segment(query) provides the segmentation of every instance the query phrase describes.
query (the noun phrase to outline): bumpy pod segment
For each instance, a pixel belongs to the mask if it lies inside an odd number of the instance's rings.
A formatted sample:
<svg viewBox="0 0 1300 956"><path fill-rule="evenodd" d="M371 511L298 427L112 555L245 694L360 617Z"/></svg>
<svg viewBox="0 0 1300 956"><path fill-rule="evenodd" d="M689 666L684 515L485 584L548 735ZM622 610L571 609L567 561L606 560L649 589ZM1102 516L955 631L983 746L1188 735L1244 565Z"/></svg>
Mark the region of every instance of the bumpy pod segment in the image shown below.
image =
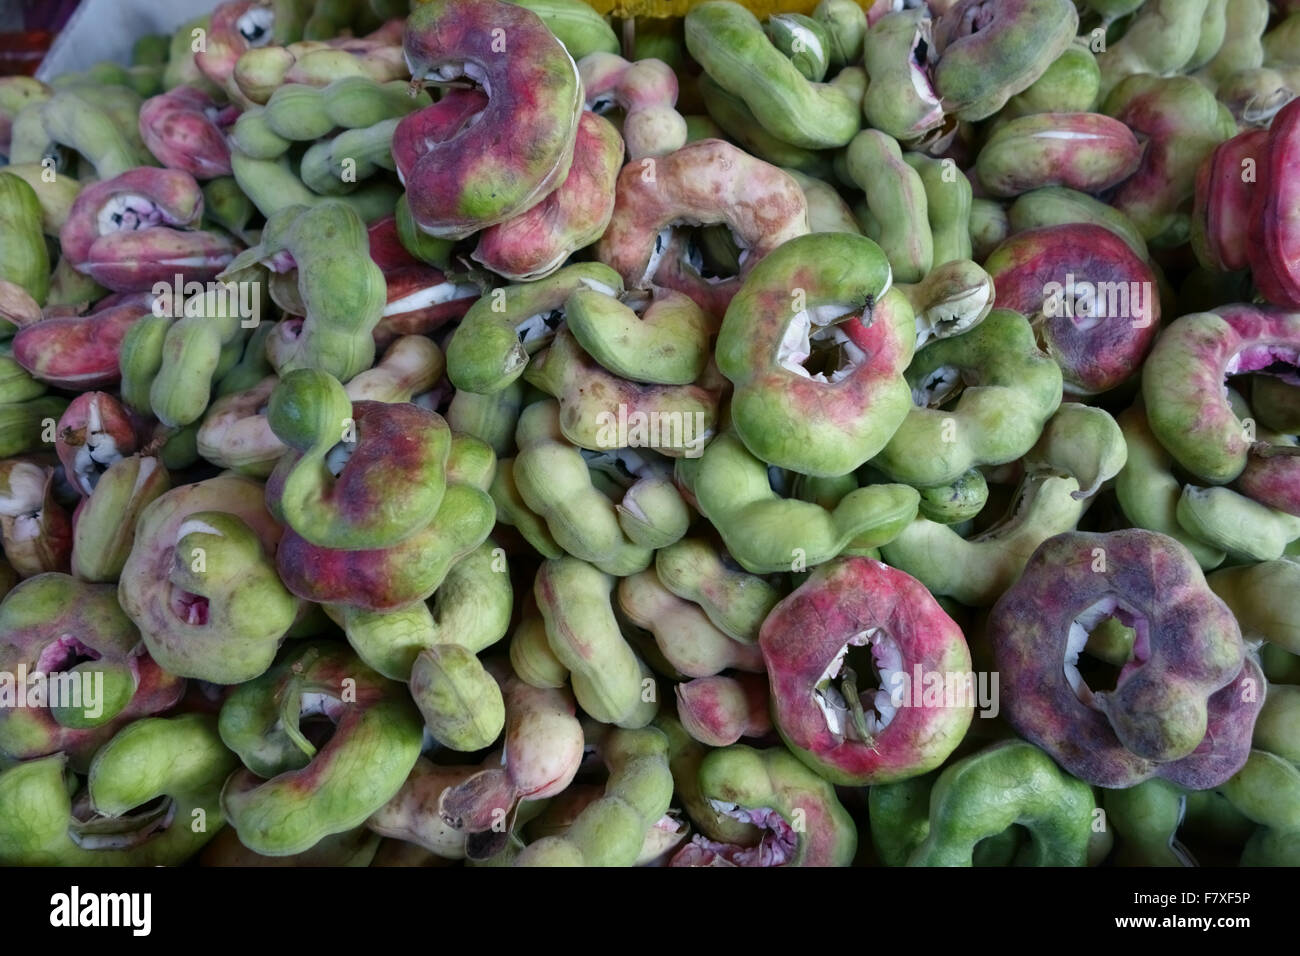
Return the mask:
<svg viewBox="0 0 1300 956"><path fill-rule="evenodd" d="M1193 790L1219 785L1244 764L1263 695L1259 667L1246 657L1240 631L1228 607L1210 591L1192 555L1173 539L1154 532L1132 529L1103 534L1072 532L1051 537L1036 550L1019 581L1006 592L991 612L988 628L1004 690L1004 708L1012 725L1079 779L1104 787L1129 787L1156 775ZM1092 629L1110 616L1136 631L1131 659L1122 668L1114 691L1094 692L1086 686L1075 665Z"/></svg>

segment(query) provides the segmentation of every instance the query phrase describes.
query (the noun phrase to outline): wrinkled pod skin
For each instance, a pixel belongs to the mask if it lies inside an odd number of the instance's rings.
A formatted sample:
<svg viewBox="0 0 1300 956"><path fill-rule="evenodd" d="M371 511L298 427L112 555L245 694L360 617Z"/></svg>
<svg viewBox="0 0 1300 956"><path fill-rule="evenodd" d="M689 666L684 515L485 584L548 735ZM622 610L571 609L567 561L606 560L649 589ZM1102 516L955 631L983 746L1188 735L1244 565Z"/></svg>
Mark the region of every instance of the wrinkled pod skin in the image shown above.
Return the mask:
<svg viewBox="0 0 1300 956"><path fill-rule="evenodd" d="M1105 787L1128 787L1155 776L1194 790L1216 786L1239 769L1248 754L1251 731L1263 701L1258 665L1245 655L1241 633L1227 606L1210 591L1189 552L1170 537L1132 528L1106 534L1075 532L1057 535L1038 548L1019 581L1006 592L990 614L989 631L1005 688L1003 704L1011 725L1054 757L1067 771L1086 782ZM1074 627L1076 617L1094 623L1112 615L1137 631L1132 658L1124 667L1114 691L1091 692L1073 665L1093 623Z"/></svg>
<svg viewBox="0 0 1300 956"><path fill-rule="evenodd" d="M222 233L198 229L203 211L203 193L193 176L182 170L141 167L87 186L78 195L59 234L64 257L76 270L117 292L145 292L160 283L169 287L178 273L191 281L211 281L229 266L239 248L233 239Z"/></svg>
<svg viewBox="0 0 1300 956"><path fill-rule="evenodd" d="M596 248L597 258L619 272L627 288L646 289L658 284L688 294L707 313L720 319L743 278L756 263L787 240L809 232L806 201L797 183L780 169L756 159L722 140L707 139L693 142L666 156L651 157L625 165L618 178L614 213ZM673 227L686 222L695 225L727 224L743 251L740 276L709 280L689 260L689 250Z"/></svg>
<svg viewBox="0 0 1300 956"><path fill-rule="evenodd" d="M751 270L726 313L717 341L717 366L735 385L731 408L733 426L752 453L772 465L811 475L842 475L854 470L880 451L906 415L912 403L902 374L912 355L915 319L902 293L889 294L892 272L882 250L868 238L833 234L811 234L788 242ZM839 362L818 362L824 369L807 369L816 349L817 342L840 350Z"/></svg>
<svg viewBox="0 0 1300 956"><path fill-rule="evenodd" d="M760 642L772 689L774 722L797 757L828 780L847 785L885 783L925 773L942 763L964 735L973 714L973 700L917 704L925 698L909 684L915 671L964 674L970 670L970 656L960 630L914 578L868 558L848 557L819 567L802 586L776 606L763 623ZM845 662L849 647L868 645L882 682L879 689L857 688L857 677ZM840 688L830 684L839 676Z"/></svg>
<svg viewBox="0 0 1300 956"><path fill-rule="evenodd" d="M400 180L408 187L413 218L422 230L437 237L458 238L525 212L565 179L572 161L582 103L581 82L573 59L540 19L529 10L497 0L472 0L468 3L439 1L418 7L407 22L402 41L406 60L416 81L442 82L466 75L482 84L489 96L479 121L444 138L437 133L438 117L426 110L413 113L401 122L394 137L393 152ZM505 55L494 47L497 29L511 38ZM504 147L495 137L497 129L511 129L510 145ZM432 124L433 137L424 132Z"/></svg>
<svg viewBox="0 0 1300 956"><path fill-rule="evenodd" d="M256 678L270 667L280 643L301 609L299 601L281 584L275 572L274 556L282 531L264 504L261 484L230 474L169 490L141 512L131 550L122 571L118 592L122 607L140 629L146 647L170 673L227 685Z"/></svg>
<svg viewBox="0 0 1300 956"><path fill-rule="evenodd" d="M120 730L94 755L84 789L74 790L65 753L22 762L0 773L0 863L11 866L178 866L193 856L225 826L219 801L222 783L239 762L222 744L213 716L194 713L166 718L141 717ZM136 810L153 804L160 797L166 798L159 809Z"/></svg>
<svg viewBox="0 0 1300 956"><path fill-rule="evenodd" d="M831 784L808 769L781 747L761 750L738 744L711 751L701 762L698 773L701 795L728 817L755 824L763 830L764 837L756 847L727 844L698 835L672 858L671 866L850 866L857 849L858 836L855 824L839 800Z"/></svg>
<svg viewBox="0 0 1300 956"><path fill-rule="evenodd" d="M222 810L246 847L265 856L282 856L301 852L325 837L360 825L398 792L419 757L421 734L420 715L402 687L365 667L350 650L324 642L298 646L265 675L237 686L222 706L219 724L222 739L245 764L228 779L221 793ZM299 729L299 717L318 713L334 724L333 734L319 750Z"/></svg>
<svg viewBox="0 0 1300 956"><path fill-rule="evenodd" d="M48 675L72 673L86 693L76 707L76 699L51 707L48 695L41 706L11 706L0 709L0 752L23 760L62 752L76 769L84 769L98 748L131 721L167 710L180 699L186 682L162 669L149 654L139 651L140 635L117 602L112 585L87 584L61 573L48 573L27 579L8 592L0 606L0 662L8 674ZM19 690L10 683L9 694Z"/></svg>
<svg viewBox="0 0 1300 956"><path fill-rule="evenodd" d="M277 273L297 268L297 292L306 312L298 323L282 322L268 342L268 356L280 375L302 368L315 368L345 381L372 365L376 349L371 333L380 320L387 299L383 273L369 256L369 238L357 213L337 200L327 200L313 207L290 206L268 217L258 245L244 251L230 263L223 275L230 275L259 261Z"/></svg>

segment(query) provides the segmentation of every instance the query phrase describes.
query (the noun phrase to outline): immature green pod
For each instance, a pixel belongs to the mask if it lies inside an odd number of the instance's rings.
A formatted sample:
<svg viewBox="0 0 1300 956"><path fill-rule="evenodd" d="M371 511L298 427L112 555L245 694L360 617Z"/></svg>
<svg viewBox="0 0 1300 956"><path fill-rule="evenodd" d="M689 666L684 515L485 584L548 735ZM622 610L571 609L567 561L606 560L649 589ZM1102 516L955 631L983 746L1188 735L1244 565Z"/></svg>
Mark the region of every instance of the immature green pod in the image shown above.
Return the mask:
<svg viewBox="0 0 1300 956"><path fill-rule="evenodd" d="M387 680L363 665L348 649L326 643L301 645L270 672L240 685L223 703L219 725L222 739L246 764L229 777L221 793L221 807L247 848L272 857L300 853L324 837L357 827L397 793L420 755L421 717L402 686ZM319 749L297 727L302 713L322 715L335 724L334 734Z"/></svg>
<svg viewBox="0 0 1300 956"><path fill-rule="evenodd" d="M803 76L795 65L769 42L758 19L743 6L724 0L714 0L691 8L686 17L686 44L692 55L718 84L745 101L761 125L776 137L794 145L815 149L833 148L847 144L859 128L859 103L837 85L813 83Z"/></svg>
<svg viewBox="0 0 1300 956"><path fill-rule="evenodd" d="M29 294L38 305L44 305L48 296L50 281L50 264L42 228L42 209L35 190L23 179L11 174L0 174L0 279L17 284Z"/></svg>
<svg viewBox="0 0 1300 956"><path fill-rule="evenodd" d="M0 860L6 865L41 866L176 866L192 857L225 826L218 798L222 783L238 763L221 742L213 716L195 713L168 718L142 718L128 725L98 751L89 771L86 789L78 794L71 789L66 755L60 754L20 763L0 773ZM165 796L165 813L134 812ZM88 822L82 804L88 804L95 814Z"/></svg>

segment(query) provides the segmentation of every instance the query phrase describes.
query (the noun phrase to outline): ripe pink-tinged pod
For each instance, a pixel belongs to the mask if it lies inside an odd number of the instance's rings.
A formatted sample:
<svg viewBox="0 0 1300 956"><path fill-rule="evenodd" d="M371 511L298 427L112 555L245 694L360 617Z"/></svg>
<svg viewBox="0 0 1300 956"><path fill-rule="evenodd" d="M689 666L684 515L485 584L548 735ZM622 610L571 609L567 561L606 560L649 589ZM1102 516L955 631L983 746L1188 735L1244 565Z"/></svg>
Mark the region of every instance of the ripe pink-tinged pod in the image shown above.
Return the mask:
<svg viewBox="0 0 1300 956"><path fill-rule="evenodd" d="M494 830L505 835L499 828L502 821L512 821L519 801L536 800L558 795L569 786L583 762L584 736L571 692L563 687L557 689L532 687L512 675L501 680L506 710L504 749L500 767L487 768L442 792L437 809L451 827L471 834Z"/></svg>
<svg viewBox="0 0 1300 956"><path fill-rule="evenodd" d="M615 184L623 159L623 142L613 124L588 110L580 118L571 167L564 181L542 201L520 215L484 230L472 258L497 274L516 281L529 281L545 277L560 268L573 252L597 240L604 231L613 213L615 198Z"/></svg>
<svg viewBox="0 0 1300 956"><path fill-rule="evenodd" d="M381 349L403 335L432 333L449 322L461 319L482 292L477 284L467 281L456 281L437 268L420 261L409 253L401 243L393 215L373 222L368 228L370 257L384 274L387 291L387 301L380 320L372 333L377 348Z"/></svg>
<svg viewBox="0 0 1300 956"><path fill-rule="evenodd" d="M1249 170L1265 164L1270 133L1266 130L1249 130L1219 145L1202 161L1197 173L1191 232L1192 247L1201 266L1220 271L1244 270L1250 266L1252 218L1252 206L1261 187L1257 175L1250 175Z"/></svg>
<svg viewBox="0 0 1300 956"><path fill-rule="evenodd" d="M138 444L134 425L126 410L114 396L104 392L92 391L80 394L72 401L58 422L55 449L69 483L83 498L90 495L103 472L115 462L134 453Z"/></svg>
<svg viewBox="0 0 1300 956"><path fill-rule="evenodd" d="M59 236L65 257L73 267L107 288L120 292L145 292L160 282L172 284L178 274L189 280L204 281L215 279L234 257L241 247L228 235L197 229L203 213L203 194L195 178L182 170L141 167L86 187L78 195Z"/></svg>
<svg viewBox="0 0 1300 956"><path fill-rule="evenodd" d="M759 635L771 687L774 723L790 748L802 761L832 783L857 786L896 781L920 775L940 765L959 743L973 718L973 695L945 692L941 701L900 690L917 672L942 675L962 683L971 673L971 656L961 631L919 581L876 560L849 556L818 566L806 582L771 610ZM882 683L878 689L860 686L848 655L852 647L868 647ZM869 682L870 671L860 670Z"/></svg>
<svg viewBox="0 0 1300 956"><path fill-rule="evenodd" d="M456 124L449 137L417 133L428 125L428 109L441 121L441 104L406 116L394 136L393 154L399 176L407 189L412 218L429 235L460 239L480 229L521 214L543 199L568 175L582 104L581 84L575 63L539 16L525 8L498 0L435 0L415 7L403 37L403 48L414 82L446 82L466 76L482 85L488 100L476 122Z"/></svg>
<svg viewBox="0 0 1300 956"><path fill-rule="evenodd" d="M994 132L979 154L974 168L988 196L1009 198L1046 186L1062 186L1089 193L1100 193L1119 184L1138 170L1144 149L1134 134L1125 124L1099 113L1041 113L1015 118Z"/></svg>
<svg viewBox="0 0 1300 956"><path fill-rule="evenodd" d="M1272 303L1300 309L1300 202L1300 99L1296 99L1278 112L1270 128L1267 152L1260 159L1251 212L1250 242L1245 245L1258 290Z"/></svg>
<svg viewBox="0 0 1300 956"><path fill-rule="evenodd" d="M1137 372L1156 337L1159 325L1160 307L1156 279L1150 267L1113 231L1093 224L1075 223L1028 230L1010 237L990 255L984 266L994 281L998 306L1013 309L1029 318L1046 350L1061 365L1066 392L1075 395L1093 395L1118 386Z"/></svg>
<svg viewBox="0 0 1300 956"><path fill-rule="evenodd" d="M686 121L675 109L678 93L678 79L672 68L661 60L651 58L630 62L613 53L597 51L582 58L577 64L583 83L587 109L601 114L618 106L624 113L622 132L630 161L670 153L684 145L687 137Z"/></svg>
<svg viewBox="0 0 1300 956"><path fill-rule="evenodd" d="M705 312L720 319L751 267L787 240L810 232L806 200L797 182L782 170L755 158L723 140L709 139L695 141L668 155L627 164L618 177L614 214L597 247L597 257L621 274L628 289L673 288L691 297ZM728 225L741 249L741 275L722 278L705 277L691 261L691 246L673 227L721 224Z"/></svg>
<svg viewBox="0 0 1300 956"><path fill-rule="evenodd" d="M461 319L482 293L481 288L473 282L453 280L436 267L420 263L383 270L387 291L387 301L380 320L372 332L377 348L382 349L400 336L432 333L448 323Z"/></svg>
<svg viewBox="0 0 1300 956"><path fill-rule="evenodd" d="M227 88L239 57L255 46L264 46L271 42L274 17L271 7L261 0L229 0L213 9L203 48L194 53L195 66L212 82L223 89Z"/></svg>
<svg viewBox="0 0 1300 956"><path fill-rule="evenodd" d="M1035 551L1019 580L997 602L987 624L1003 689L1003 708L1015 730L1048 752L1068 773L1097 786L1125 789L1156 776L1190 789L1207 789L1223 783L1244 764L1264 694L1259 667L1247 656L1238 625L1230 610L1210 589L1191 554L1173 538L1138 528L1106 533L1067 532L1048 539ZM1092 629L1111 616L1135 631L1133 650L1112 691L1093 691L1080 676L1077 663Z"/></svg>
<svg viewBox="0 0 1300 956"><path fill-rule="evenodd" d="M1245 468L1236 481L1236 488L1254 500L1275 509L1294 515L1300 515L1300 458L1291 453L1294 447L1281 450L1276 454L1269 454L1267 449L1251 449Z"/></svg>
<svg viewBox="0 0 1300 956"><path fill-rule="evenodd" d="M139 114L139 130L146 147L165 167L185 171L197 179L205 180L231 174L230 147L226 134L239 114L238 108L233 106L220 107L205 93L190 86L180 86L144 101Z"/></svg>
<svg viewBox="0 0 1300 956"><path fill-rule="evenodd" d="M147 293L110 295L99 302L95 311L84 315L68 314L52 310L47 318L19 330L13 340L13 354L16 361L34 377L55 387L79 390L113 385L120 381L119 353L123 339L134 322L151 313L152 296Z"/></svg>
<svg viewBox="0 0 1300 956"><path fill-rule="evenodd" d="M678 716L684 729L697 741L713 747L725 747L737 742L742 737L762 737L771 731L772 725L769 709L768 683L764 675L739 673L733 676L719 675L699 678L677 685L676 692Z"/></svg>

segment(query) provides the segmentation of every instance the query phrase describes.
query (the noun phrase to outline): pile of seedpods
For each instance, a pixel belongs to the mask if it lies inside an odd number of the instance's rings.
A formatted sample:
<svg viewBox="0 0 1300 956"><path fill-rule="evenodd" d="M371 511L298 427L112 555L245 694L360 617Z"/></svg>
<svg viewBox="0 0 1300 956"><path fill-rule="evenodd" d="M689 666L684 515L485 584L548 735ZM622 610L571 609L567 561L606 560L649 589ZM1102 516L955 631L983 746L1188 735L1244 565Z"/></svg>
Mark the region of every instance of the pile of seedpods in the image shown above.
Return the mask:
<svg viewBox="0 0 1300 956"><path fill-rule="evenodd" d="M698 2L682 18L611 18L576 0L229 0L168 36L141 37L130 66L106 63L51 80L0 78L0 865L1151 866L1300 865L1300 1L1288 0L822 0L808 13L757 14L729 0Z"/></svg>

